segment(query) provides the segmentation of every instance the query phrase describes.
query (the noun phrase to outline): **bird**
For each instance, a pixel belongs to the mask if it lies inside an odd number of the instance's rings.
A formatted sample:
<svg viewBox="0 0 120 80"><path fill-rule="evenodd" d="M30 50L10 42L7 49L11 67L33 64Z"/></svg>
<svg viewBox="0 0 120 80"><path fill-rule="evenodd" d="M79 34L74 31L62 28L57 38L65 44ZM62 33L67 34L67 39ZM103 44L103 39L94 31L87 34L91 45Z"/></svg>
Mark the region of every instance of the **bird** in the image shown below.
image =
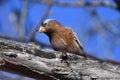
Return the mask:
<svg viewBox="0 0 120 80"><path fill-rule="evenodd" d="M57 20L51 19L47 19L43 21L39 27L39 30L37 30L41 33L45 33L49 38L49 40L53 49L56 51L62 52L61 58L65 60L66 59L68 58L67 53L72 53L78 55L80 55L86 57L84 50L80 41L78 38L76 33L69 27L67 27L63 25L59 22Z"/></svg>

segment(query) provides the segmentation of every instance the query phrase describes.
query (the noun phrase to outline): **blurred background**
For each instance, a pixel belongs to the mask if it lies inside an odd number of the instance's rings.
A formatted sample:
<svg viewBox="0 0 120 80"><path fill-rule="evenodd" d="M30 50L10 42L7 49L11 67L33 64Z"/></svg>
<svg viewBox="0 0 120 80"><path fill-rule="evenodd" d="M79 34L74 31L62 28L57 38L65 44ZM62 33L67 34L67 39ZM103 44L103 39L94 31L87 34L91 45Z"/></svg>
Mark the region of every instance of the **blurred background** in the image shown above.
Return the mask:
<svg viewBox="0 0 120 80"><path fill-rule="evenodd" d="M71 27L77 34L86 52L93 55L103 59L111 59L116 61L120 61L120 0L0 0L0 38L2 38L19 42L29 43L30 41L34 42L42 48L45 48L52 49L50 45L48 37L44 34L43 33L39 33L35 31L45 19L54 19L58 21L64 25L67 26ZM6 72L1 71L0 74L0 80L32 80L29 78L18 75Z"/></svg>

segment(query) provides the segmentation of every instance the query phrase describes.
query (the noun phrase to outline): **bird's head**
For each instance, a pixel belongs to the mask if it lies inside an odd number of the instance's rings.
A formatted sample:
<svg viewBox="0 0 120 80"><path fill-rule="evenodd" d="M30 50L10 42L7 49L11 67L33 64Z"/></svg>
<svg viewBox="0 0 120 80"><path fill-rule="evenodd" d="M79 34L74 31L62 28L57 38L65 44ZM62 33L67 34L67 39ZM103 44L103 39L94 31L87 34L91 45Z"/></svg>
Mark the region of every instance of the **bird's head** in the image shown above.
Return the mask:
<svg viewBox="0 0 120 80"><path fill-rule="evenodd" d="M39 32L45 33L49 33L59 30L59 29L62 25L57 21L53 19L48 19L44 21L41 25L39 29Z"/></svg>

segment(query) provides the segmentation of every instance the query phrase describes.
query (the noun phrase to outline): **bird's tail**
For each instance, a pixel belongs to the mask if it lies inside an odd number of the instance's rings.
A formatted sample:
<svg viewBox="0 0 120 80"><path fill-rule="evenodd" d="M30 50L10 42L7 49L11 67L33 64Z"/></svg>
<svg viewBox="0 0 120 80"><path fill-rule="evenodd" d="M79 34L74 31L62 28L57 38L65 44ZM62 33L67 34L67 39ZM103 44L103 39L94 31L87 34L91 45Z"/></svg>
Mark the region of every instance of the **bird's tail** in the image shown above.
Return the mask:
<svg viewBox="0 0 120 80"><path fill-rule="evenodd" d="M85 52L83 48L79 51L79 55L85 57L86 58L87 57Z"/></svg>

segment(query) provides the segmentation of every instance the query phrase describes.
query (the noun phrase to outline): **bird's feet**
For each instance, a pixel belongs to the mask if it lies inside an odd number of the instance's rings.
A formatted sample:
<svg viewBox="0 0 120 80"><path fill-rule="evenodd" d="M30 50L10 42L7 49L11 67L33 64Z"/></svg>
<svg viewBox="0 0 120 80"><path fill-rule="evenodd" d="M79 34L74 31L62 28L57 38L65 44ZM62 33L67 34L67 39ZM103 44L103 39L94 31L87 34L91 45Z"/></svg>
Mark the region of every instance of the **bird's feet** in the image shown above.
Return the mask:
<svg viewBox="0 0 120 80"><path fill-rule="evenodd" d="M66 61L68 59L68 55L66 53L62 53L61 58L62 58L61 62Z"/></svg>

